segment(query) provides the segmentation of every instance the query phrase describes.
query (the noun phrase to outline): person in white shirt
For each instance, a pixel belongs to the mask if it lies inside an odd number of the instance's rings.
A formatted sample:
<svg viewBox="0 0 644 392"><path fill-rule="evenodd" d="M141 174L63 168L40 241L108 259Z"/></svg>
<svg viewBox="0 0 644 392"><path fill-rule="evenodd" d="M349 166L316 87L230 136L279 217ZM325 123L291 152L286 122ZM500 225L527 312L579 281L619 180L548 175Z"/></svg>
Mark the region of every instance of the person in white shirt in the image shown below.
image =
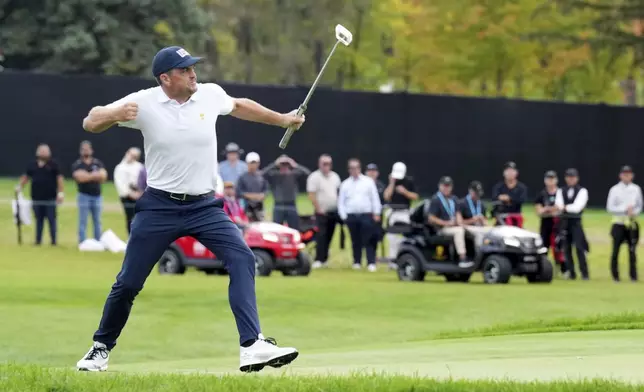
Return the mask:
<svg viewBox="0 0 644 392"><path fill-rule="evenodd" d="M620 172L620 182L612 187L609 192L606 207L608 212L613 216L612 221L611 235L613 240L613 245L611 259L611 273L615 283L620 281L618 262L619 251L623 243L627 243L629 251L629 271L630 279L635 283L638 279L636 250L639 239L639 225L636 218L642 211L643 204L643 200L641 188L633 182L634 175L631 166L623 166Z"/></svg>
<svg viewBox="0 0 644 392"><path fill-rule="evenodd" d="M368 269L371 273L376 271L376 242L371 239L377 234L376 223L380 221L382 207L375 183L372 179L361 173L361 165L359 159L350 159L348 165L350 177L344 180L340 187L338 202L338 212L340 217L348 226L352 243L354 269L361 269L362 250L366 250Z"/></svg>
<svg viewBox="0 0 644 392"><path fill-rule="evenodd" d="M121 202L123 206L126 217L126 221L127 233L130 233L132 220L135 214L135 206L136 202L141 196L144 190L138 188L138 179L144 164L140 163L141 151L138 147L131 147L127 151L122 160L115 168L113 173L114 183Z"/></svg>
<svg viewBox="0 0 644 392"><path fill-rule="evenodd" d="M582 224L582 215L588 201L588 193L587 189L579 185L579 175L577 169L571 168L565 171L565 179L566 185L557 190L555 201L555 207L560 211L559 234L564 240L564 251L566 267L564 277L572 280L576 279L576 272L572 252L573 244L576 250L579 268L583 280L589 280L589 274L586 256L590 249Z"/></svg>
<svg viewBox="0 0 644 392"><path fill-rule="evenodd" d="M341 180L338 174L332 170L332 158L328 154L324 154L319 157L318 164L318 169L308 176L306 186L309 198L312 203L314 208L317 226L319 231L316 235L316 260L313 264L313 268L319 268L327 266L328 252L339 217L337 210L339 188L341 184Z"/></svg>
<svg viewBox="0 0 644 392"><path fill-rule="evenodd" d="M230 276L228 295L240 339L240 370L244 372L259 371L266 366L279 367L289 364L299 355L295 348L278 347L274 339L264 337L261 331L257 309L255 287L255 257L245 242L240 231L223 210L223 199L214 197L214 173L216 169L216 122L218 117L229 114L240 119L288 128L292 126L298 129L305 120L295 110L285 114L272 111L249 99L230 97L221 86L213 83L197 83L195 65L201 58L191 56L185 49L175 46L161 49L153 59L152 72L160 86L135 92L106 106L93 107L82 123L87 132L100 133L117 124L121 126L140 130L143 136L147 171L147 188L137 203L137 212L132 222L131 233L122 267L106 301L99 326L93 337L94 344L77 365L78 370L103 371L107 369L109 355L128 319L133 302L156 263L172 242L183 236L192 236L224 261Z"/></svg>

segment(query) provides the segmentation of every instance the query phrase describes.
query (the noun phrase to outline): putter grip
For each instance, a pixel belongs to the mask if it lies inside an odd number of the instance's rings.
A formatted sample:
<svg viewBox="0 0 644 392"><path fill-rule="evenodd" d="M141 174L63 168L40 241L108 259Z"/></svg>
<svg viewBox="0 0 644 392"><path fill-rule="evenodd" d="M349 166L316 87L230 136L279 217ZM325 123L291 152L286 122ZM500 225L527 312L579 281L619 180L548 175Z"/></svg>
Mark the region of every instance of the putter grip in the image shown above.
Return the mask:
<svg viewBox="0 0 644 392"><path fill-rule="evenodd" d="M291 126L286 130L279 144L280 149L285 149L292 136L296 130L295 127ZM304 113L305 109L306 108L302 105L301 105L298 110L296 116L300 116Z"/></svg>

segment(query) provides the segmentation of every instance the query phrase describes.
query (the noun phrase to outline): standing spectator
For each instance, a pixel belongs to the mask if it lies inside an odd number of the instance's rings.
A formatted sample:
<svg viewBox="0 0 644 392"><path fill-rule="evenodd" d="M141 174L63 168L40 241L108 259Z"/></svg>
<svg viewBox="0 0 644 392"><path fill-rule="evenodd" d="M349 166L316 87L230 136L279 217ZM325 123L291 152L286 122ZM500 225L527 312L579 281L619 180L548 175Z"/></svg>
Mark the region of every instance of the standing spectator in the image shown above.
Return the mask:
<svg viewBox="0 0 644 392"><path fill-rule="evenodd" d="M454 246L459 257L459 267L464 268L469 268L475 264L467 259L465 237L465 229L461 226L457 216L457 199L452 195L453 183L451 177L444 176L439 180L439 191L434 195L430 201L428 223L432 225L438 234L453 236Z"/></svg>
<svg viewBox="0 0 644 392"><path fill-rule="evenodd" d="M631 166L623 166L620 172L620 182L612 187L609 192L607 202L607 211L613 215L611 233L613 244L611 260L611 270L612 276L615 282L620 282L618 260L619 252L622 244L627 243L629 247L629 271L631 281L636 282L638 279L636 250L639 237L639 225L635 218L642 212L643 200L641 188L633 182L634 175Z"/></svg>
<svg viewBox="0 0 644 392"><path fill-rule="evenodd" d="M127 151L122 160L115 168L113 176L115 186L126 215L126 225L128 236L130 232L131 223L135 213L135 206L136 202L141 196L146 187L140 188L138 182L139 176L143 168L143 164L139 161L141 156L141 150L136 147L131 147Z"/></svg>
<svg viewBox="0 0 644 392"><path fill-rule="evenodd" d="M98 159L93 156L92 144L88 141L83 141L80 145L80 157L72 166L72 176L77 184L78 193L77 200L79 212L79 231L78 235L79 243L85 242L88 216L91 212L94 228L94 235L95 239L99 240L102 232L101 225L102 200L101 191L101 184L107 180L107 174L104 164Z"/></svg>
<svg viewBox="0 0 644 392"><path fill-rule="evenodd" d="M517 180L518 174L517 165L513 162L507 162L504 167L504 181L498 183L493 187L492 198L501 202L496 208L495 213L506 215L505 224L521 227L523 227L522 205L526 202L527 196L527 187L522 183Z"/></svg>
<svg viewBox="0 0 644 392"><path fill-rule="evenodd" d="M266 195L268 192L268 183L259 170L260 162L260 156L255 152L251 152L246 155L246 162L248 166L248 171L239 178L237 186L237 193L242 199L244 206L245 212L250 221L262 221L264 218L264 203Z"/></svg>
<svg viewBox="0 0 644 392"><path fill-rule="evenodd" d="M236 143L228 143L225 148L226 160L219 163L219 173L224 183L225 182L232 182L236 184L240 176L248 170L247 164L240 160L240 156L243 152Z"/></svg>
<svg viewBox="0 0 644 392"><path fill-rule="evenodd" d="M589 250L589 246L582 225L582 215L588 201L588 193L587 189L579 185L579 175L576 169L571 168L565 171L565 177L566 185L557 191L555 206L563 214L560 218L560 230L565 232L565 254L566 272L567 278L576 279L576 274L572 252L572 246L574 245L576 250L579 267L583 280L589 280L589 274L586 259L586 254Z"/></svg>
<svg viewBox="0 0 644 392"><path fill-rule="evenodd" d="M388 185L384 191L384 199L389 205L390 211L387 218L387 225L391 226L397 223L409 224L409 218L411 202L417 200L419 196L415 191L415 185L413 179L406 175L407 170L406 165L402 162L397 162L393 165ZM388 233L386 236L388 243L388 256L390 260L394 260L397 256L398 249L403 239L401 234Z"/></svg>
<svg viewBox="0 0 644 392"><path fill-rule="evenodd" d="M332 159L328 154L324 154L319 157L318 164L318 169L309 175L307 179L307 191L314 208L317 226L319 230L317 234L316 243L316 260L313 264L313 268L318 268L327 266L328 253L335 229L337 223L339 223L339 216L337 210L338 194L341 180L338 174L332 170Z"/></svg>
<svg viewBox="0 0 644 392"><path fill-rule="evenodd" d="M376 247L372 237L376 233L375 228L376 222L380 222L382 208L374 181L362 173L359 159L350 159L348 165L350 177L341 183L338 201L338 212L342 220L346 222L350 232L353 254L353 269L361 269L362 249L366 250L368 269L371 273L376 271Z"/></svg>
<svg viewBox="0 0 644 392"><path fill-rule="evenodd" d="M26 183L31 179L31 194L32 202L36 223L36 235L35 244L40 245L42 241L42 235L44 227L44 220L47 219L49 226L51 245L56 245L57 241L57 216L56 205L62 203L64 196L63 176L60 172L58 163L51 156L51 150L47 144L41 144L37 147L36 156L36 160L27 167L26 174L21 176L17 191L21 192Z"/></svg>
<svg viewBox="0 0 644 392"><path fill-rule="evenodd" d="M369 163L366 168L365 174L369 177L374 180L378 193L381 205L385 205L384 195L384 191L386 187L383 182L379 178L379 169L375 163ZM381 242L384 237L384 229L382 225L385 213L385 209L383 207L381 214L381 218L380 223L376 225L376 229L379 231L377 235L373 236L374 245L377 249L379 243L382 245L382 256L389 265L389 269L396 269L397 265L387 257L385 257L384 243Z"/></svg>
<svg viewBox="0 0 644 392"><path fill-rule="evenodd" d="M383 182L379 178L379 171L378 166L374 163L369 163L366 168L365 174L369 177L373 179L376 185L381 204L385 204L384 196L385 186Z"/></svg>
<svg viewBox="0 0 644 392"><path fill-rule="evenodd" d="M296 205L298 190L297 182L299 175L310 175L310 170L298 164L292 159L285 155L281 155L277 160L266 167L262 171L270 186L274 198L273 221L280 224L286 222L288 226L299 231L300 221Z"/></svg>
<svg viewBox="0 0 644 392"><path fill-rule="evenodd" d="M144 192L147 187L147 171L145 167L146 166L143 166L137 178L137 185L138 189L142 189Z"/></svg>
<svg viewBox="0 0 644 392"><path fill-rule="evenodd" d="M555 205L558 188L558 177L555 171L550 170L545 173L544 180L544 189L539 193L534 202L537 214L540 218L540 233L544 246L548 249L552 248L553 255L556 262L560 266L560 270L562 274L566 273L565 255L558 248L556 240L560 225L559 210Z"/></svg>

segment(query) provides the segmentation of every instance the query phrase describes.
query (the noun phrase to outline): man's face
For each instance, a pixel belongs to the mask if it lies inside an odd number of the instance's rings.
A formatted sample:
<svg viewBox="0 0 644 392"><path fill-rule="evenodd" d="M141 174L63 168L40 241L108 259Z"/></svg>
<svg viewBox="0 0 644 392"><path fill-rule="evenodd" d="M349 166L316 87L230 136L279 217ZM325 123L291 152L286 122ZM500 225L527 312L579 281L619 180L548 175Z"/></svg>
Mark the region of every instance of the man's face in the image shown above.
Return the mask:
<svg viewBox="0 0 644 392"><path fill-rule="evenodd" d="M355 162L350 162L348 166L348 170L350 175L356 177L361 173L361 167L359 163Z"/></svg>
<svg viewBox="0 0 644 392"><path fill-rule="evenodd" d="M567 185L571 187L576 185L579 181L579 178L576 176L566 176L565 179Z"/></svg>
<svg viewBox="0 0 644 392"><path fill-rule="evenodd" d="M469 192L470 197L474 200L478 200L479 196L478 192L472 189L470 189Z"/></svg>
<svg viewBox="0 0 644 392"><path fill-rule="evenodd" d="M165 74L167 77L162 79L164 85L173 96L188 96L194 94L197 90L197 78L195 66L189 66L191 67L183 68L173 69Z"/></svg>
<svg viewBox="0 0 644 392"><path fill-rule="evenodd" d="M328 157L324 157L319 160L319 168L322 173L326 174L330 172L332 167L332 159Z"/></svg>
<svg viewBox="0 0 644 392"><path fill-rule="evenodd" d="M226 155L228 161L232 162L236 162L239 158L239 153L237 152L228 152Z"/></svg>
<svg viewBox="0 0 644 392"><path fill-rule="evenodd" d="M632 172L625 172L620 174L620 180L623 182L628 184L632 182L634 177L634 176Z"/></svg>
<svg viewBox="0 0 644 392"><path fill-rule="evenodd" d="M379 172L376 170L368 170L367 172L366 170L366 175L375 180L379 177Z"/></svg>
<svg viewBox="0 0 644 392"><path fill-rule="evenodd" d="M81 156L86 157L90 157L93 155L93 151L92 147L88 144L83 144L81 147L80 152Z"/></svg>
<svg viewBox="0 0 644 392"><path fill-rule="evenodd" d="M232 186L227 186L224 188L224 192L225 196L231 198L235 196L235 188Z"/></svg>
<svg viewBox="0 0 644 392"><path fill-rule="evenodd" d="M51 156L51 152L49 147L46 145L42 145L40 146L39 146L36 153L36 157L41 160L45 161L49 160Z"/></svg>
<svg viewBox="0 0 644 392"><path fill-rule="evenodd" d="M450 184L441 184L439 187L440 192L445 195L447 196L451 195L452 189L452 185Z"/></svg>
<svg viewBox="0 0 644 392"><path fill-rule="evenodd" d="M544 183L546 187L553 187L557 185L558 184L558 180L555 178L551 178L549 177L544 179Z"/></svg>
<svg viewBox="0 0 644 392"><path fill-rule="evenodd" d="M516 179L518 174L516 169L510 168L506 168L508 169L505 169L503 174L505 179L511 181Z"/></svg>
<svg viewBox="0 0 644 392"><path fill-rule="evenodd" d="M253 162L248 163L248 168L249 172L254 172L258 170L259 166L259 162L255 161L251 161Z"/></svg>

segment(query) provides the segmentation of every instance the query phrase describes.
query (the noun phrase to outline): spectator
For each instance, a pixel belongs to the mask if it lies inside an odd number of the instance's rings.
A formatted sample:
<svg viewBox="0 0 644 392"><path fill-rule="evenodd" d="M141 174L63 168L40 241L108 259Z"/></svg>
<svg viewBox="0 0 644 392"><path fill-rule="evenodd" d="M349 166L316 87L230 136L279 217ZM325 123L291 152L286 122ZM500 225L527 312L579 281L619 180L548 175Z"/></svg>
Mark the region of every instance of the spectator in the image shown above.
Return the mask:
<svg viewBox="0 0 644 392"><path fill-rule="evenodd" d="M115 168L113 176L115 186L126 215L126 229L129 236L131 223L135 213L135 206L136 202L141 196L146 187L140 188L138 182L139 176L143 168L143 164L139 161L141 156L141 150L136 147L131 147L127 151L122 160Z"/></svg>
<svg viewBox="0 0 644 392"><path fill-rule="evenodd" d="M522 183L517 180L518 173L516 164L513 162L507 162L504 168L504 181L497 183L493 189L492 198L501 202L496 208L495 213L506 215L504 220L506 224L523 227L522 205L526 202L527 196L527 187Z"/></svg>
<svg viewBox="0 0 644 392"><path fill-rule="evenodd" d="M429 224L434 227L438 234L452 236L454 241L454 245L459 257L459 267L466 268L473 266L473 262L467 260L465 237L465 229L459 223L457 217L457 200L452 194L453 182L450 177L445 176L440 179L439 184L439 192L431 198L429 209Z"/></svg>
<svg viewBox="0 0 644 392"><path fill-rule="evenodd" d="M481 201L484 192L482 184L478 181L474 181L470 183L468 190L468 195L459 202L457 219L463 226L466 232L474 236L477 248L481 246L483 241L484 235L488 233L493 227L488 226L485 204Z"/></svg>
<svg viewBox="0 0 644 392"><path fill-rule="evenodd" d="M48 145L44 144L40 144L37 148L35 161L28 165L26 172L20 179L17 191L21 192L26 183L31 179L31 192L32 204L36 222L36 233L35 244L40 245L42 241L42 235L44 227L44 220L47 219L49 226L51 245L56 245L57 241L57 216L56 205L63 202L64 192L63 176L60 172L58 163L52 159L51 151Z"/></svg>
<svg viewBox="0 0 644 392"><path fill-rule="evenodd" d="M376 232L376 223L380 221L382 208L374 181L361 173L360 160L351 158L348 165L350 177L341 183L338 201L338 212L341 219L346 222L349 229L352 243L354 269L361 269L362 249L366 250L368 269L371 273L376 271L376 242L372 240Z"/></svg>
<svg viewBox="0 0 644 392"><path fill-rule="evenodd" d="M226 160L219 163L219 169L218 171L224 183L225 182L232 182L236 185L240 176L248 170L247 164L240 160L240 156L243 152L236 143L228 143L225 148Z"/></svg>
<svg viewBox="0 0 644 392"><path fill-rule="evenodd" d="M137 178L137 188L144 191L147 187L147 171L145 167L146 166L143 166Z"/></svg>
<svg viewBox="0 0 644 392"><path fill-rule="evenodd" d="M224 210L226 214L230 217L233 222L239 225L243 225L248 224L249 220L239 202L237 199L236 194L235 185L231 182L224 182Z"/></svg>
<svg viewBox="0 0 644 392"><path fill-rule="evenodd" d="M379 171L378 167L375 163L371 163L367 165L365 174L374 180L379 196L381 204L383 205L385 204L384 195L385 186L383 182L379 180Z"/></svg>
<svg viewBox="0 0 644 392"><path fill-rule="evenodd" d="M401 223L408 224L411 202L417 200L419 196L415 191L415 185L413 179L406 175L407 170L406 165L402 162L397 162L393 165L388 185L384 191L384 200L389 204L390 210L387 219L387 225L391 226L397 223ZM394 260L397 256L398 249L403 239L401 234L388 233L386 236L388 243L388 256L390 260Z"/></svg>
<svg viewBox="0 0 644 392"><path fill-rule="evenodd" d="M548 249L552 248L554 258L557 264L559 264L561 273L565 275L566 271L565 255L556 248L558 248L556 240L560 225L559 211L555 205L556 197L558 189L558 180L557 173L551 170L545 173L544 180L545 188L539 194L535 200L535 208L537 213L540 218L540 233L544 246Z"/></svg>
<svg viewBox="0 0 644 392"><path fill-rule="evenodd" d="M85 242L88 216L91 212L94 228L94 237L99 240L102 232L101 225L102 200L101 191L101 184L107 180L107 174L104 164L98 159L93 156L92 144L88 141L83 141L80 146L80 157L72 166L72 175L77 184L78 193L77 200L79 212L79 230L78 237L79 243Z"/></svg>
<svg viewBox="0 0 644 392"><path fill-rule="evenodd" d="M629 272L631 281L635 282L638 280L636 251L639 238L639 225L635 218L642 212L643 204L643 200L641 188L633 182L634 175L631 166L623 166L620 172L620 182L611 188L608 195L607 206L608 212L613 215L611 233L613 244L611 260L611 271L614 282L620 282L618 262L619 251L623 243L628 244L629 254Z"/></svg>
<svg viewBox="0 0 644 392"><path fill-rule="evenodd" d="M259 170L260 162L260 156L255 152L251 152L246 155L246 162L248 166L248 171L239 178L237 186L237 194L242 198L244 210L250 221L262 221L264 218L264 203L266 195L268 192L268 183Z"/></svg>
<svg viewBox="0 0 644 392"><path fill-rule="evenodd" d="M309 175L310 171L306 168L298 164L292 159L285 155L281 155L277 160L266 167L262 171L268 182L274 198L273 221L280 224L286 222L288 226L299 231L300 224L300 220L296 206L296 202L298 193L297 180L300 175Z"/></svg>
<svg viewBox="0 0 644 392"><path fill-rule="evenodd" d="M327 266L328 254L330 244L332 240L336 225L340 221L337 210L338 194L341 180L338 174L332 170L332 159L328 154L324 154L319 157L318 164L318 169L309 175L306 186L309 198L313 204L318 230L316 241L316 260L313 264L313 268L319 268Z"/></svg>
<svg viewBox="0 0 644 392"><path fill-rule="evenodd" d="M586 259L586 254L589 250L589 246L582 225L582 215L588 201L588 193L587 189L579 185L579 175L576 169L570 168L565 173L565 177L566 185L557 191L555 206L562 214L560 221L560 230L565 231L565 247L566 277L575 280L576 276L572 252L572 246L575 245L580 270L583 280L589 280L589 274Z"/></svg>

